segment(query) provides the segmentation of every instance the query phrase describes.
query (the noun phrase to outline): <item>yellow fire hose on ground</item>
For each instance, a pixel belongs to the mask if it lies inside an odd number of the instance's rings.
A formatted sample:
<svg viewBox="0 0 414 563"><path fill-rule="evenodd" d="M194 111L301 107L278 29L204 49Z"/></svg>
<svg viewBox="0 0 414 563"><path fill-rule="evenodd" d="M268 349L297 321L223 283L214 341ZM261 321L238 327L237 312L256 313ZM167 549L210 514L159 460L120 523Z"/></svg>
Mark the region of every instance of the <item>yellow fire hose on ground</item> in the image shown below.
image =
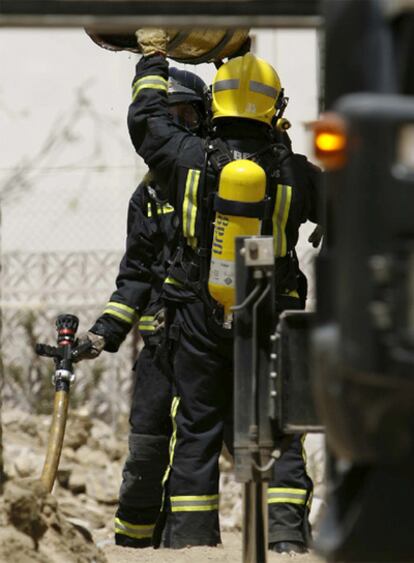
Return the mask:
<svg viewBox="0 0 414 563"><path fill-rule="evenodd" d="M56 367L52 380L55 390L53 414L49 436L46 457L41 476L41 480L48 492L52 491L58 469L64 437L69 404L70 386L74 382L73 363L80 352L85 350L75 346L75 337L79 322L77 316L68 314L58 316L56 323L58 347L41 344L36 344L36 353L41 356L50 357L54 359Z"/></svg>

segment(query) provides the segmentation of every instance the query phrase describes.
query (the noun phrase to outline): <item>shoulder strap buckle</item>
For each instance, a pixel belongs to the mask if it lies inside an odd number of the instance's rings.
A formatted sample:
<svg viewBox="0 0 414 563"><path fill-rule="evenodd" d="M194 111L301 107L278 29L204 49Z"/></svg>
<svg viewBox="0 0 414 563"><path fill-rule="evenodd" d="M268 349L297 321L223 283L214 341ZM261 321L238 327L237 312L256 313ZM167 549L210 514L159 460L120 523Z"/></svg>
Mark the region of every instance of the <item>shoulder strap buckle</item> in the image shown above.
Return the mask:
<svg viewBox="0 0 414 563"><path fill-rule="evenodd" d="M226 144L220 139L214 139L212 140L207 140L206 148L207 146L208 159L213 168L219 174L226 165L234 160L233 156L230 150Z"/></svg>

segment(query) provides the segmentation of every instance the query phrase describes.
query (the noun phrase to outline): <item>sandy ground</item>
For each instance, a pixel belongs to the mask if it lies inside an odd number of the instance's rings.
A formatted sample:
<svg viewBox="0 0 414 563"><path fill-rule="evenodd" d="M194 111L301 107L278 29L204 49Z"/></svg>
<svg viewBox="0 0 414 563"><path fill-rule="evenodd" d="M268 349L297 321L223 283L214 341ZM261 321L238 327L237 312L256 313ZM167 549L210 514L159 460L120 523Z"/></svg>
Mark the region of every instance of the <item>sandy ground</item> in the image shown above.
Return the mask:
<svg viewBox="0 0 414 563"><path fill-rule="evenodd" d="M231 460L224 453L221 457L220 496L220 519L224 546L219 548L195 548L180 550L133 550L117 547L113 543L113 519L117 507L122 468L127 446L124 434L118 435L102 421L90 418L87 413L71 411L54 495L42 496L30 486L31 477L41 474L51 417L30 415L17 410L3 411L5 466L9 479L2 504L0 498L0 563L103 563L104 555L96 550L94 544L103 549L109 563L147 562L152 563L206 563L215 562L240 563L242 559L242 540L240 531L242 523L242 486L235 481ZM308 466L315 484L315 494L311 516L312 525L316 530L323 503L323 448L317 436L312 436L308 444ZM288 561L291 557L269 553L268 563ZM293 557L299 562L314 563L322 561L313 555ZM36 540L39 544L39 550L35 551Z"/></svg>
<svg viewBox="0 0 414 563"><path fill-rule="evenodd" d="M102 548L107 558L109 563L155 563L208 563L212 562L229 563L241 563L242 559L242 550L241 552L242 541L241 534L233 532L224 532L222 535L223 543L223 547L214 548L194 547L190 549L176 550L162 549L158 550L148 549L140 550L138 553L137 550L118 547L112 544L103 545ZM298 563L323 563L322 559L313 554L289 556L269 552L268 563L273 563L293 560Z"/></svg>

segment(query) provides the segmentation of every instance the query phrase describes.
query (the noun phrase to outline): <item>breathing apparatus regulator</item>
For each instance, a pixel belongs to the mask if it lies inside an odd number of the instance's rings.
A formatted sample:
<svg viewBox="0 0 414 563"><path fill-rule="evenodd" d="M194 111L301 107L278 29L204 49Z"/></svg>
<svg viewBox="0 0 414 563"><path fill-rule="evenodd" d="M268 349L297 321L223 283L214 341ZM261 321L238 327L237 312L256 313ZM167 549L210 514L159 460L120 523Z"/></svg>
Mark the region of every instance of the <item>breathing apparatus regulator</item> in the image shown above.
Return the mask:
<svg viewBox="0 0 414 563"><path fill-rule="evenodd" d="M290 129L291 125L290 121L283 117L285 111L289 102L289 98L284 95L284 88L281 88L279 96L276 102L276 111L274 119L274 128L282 132L284 132Z"/></svg>

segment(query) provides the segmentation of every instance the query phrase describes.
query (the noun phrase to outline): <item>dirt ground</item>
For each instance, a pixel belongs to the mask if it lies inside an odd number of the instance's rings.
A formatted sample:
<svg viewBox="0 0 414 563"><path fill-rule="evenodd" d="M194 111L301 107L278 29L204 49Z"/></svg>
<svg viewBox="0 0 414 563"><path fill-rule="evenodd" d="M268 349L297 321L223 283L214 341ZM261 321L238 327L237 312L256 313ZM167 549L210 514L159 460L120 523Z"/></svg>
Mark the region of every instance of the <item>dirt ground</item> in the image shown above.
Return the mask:
<svg viewBox="0 0 414 563"><path fill-rule="evenodd" d="M223 543L223 547L214 548L194 547L190 549L176 550L163 549L157 550L150 549L140 550L137 554L137 550L118 547L112 544L101 546L107 558L109 563L152 563L209 563L213 562L228 563L241 563L242 559L242 538L240 533L234 532L224 532L222 535ZM268 563L280 563L294 559L295 563L322 563L323 560L318 557L314 554L298 555L281 555L269 552Z"/></svg>
<svg viewBox="0 0 414 563"><path fill-rule="evenodd" d="M17 410L7 410L3 413L5 468L8 479L5 492L0 501L0 563L102 563L106 560L110 563L146 562L151 563L208 563L213 562L238 563L242 561L242 540L240 531L242 523L242 486L235 480L231 460L224 453L220 461L220 520L224 547L216 548L194 548L182 550L134 550L117 547L113 544L113 519L117 507L122 468L127 450L126 430L116 432L102 421L91 417L84 411L70 413L62 456L53 495L42 494L30 484L32 478L40 475L43 464L50 421L50 416L36 416ZM315 435L307 442L309 470L315 483L315 494L311 515L312 526L316 529L323 503L324 490L323 479L323 446ZM293 557L299 562L314 563L322 561L313 555ZM268 563L283 562L291 557L269 553ZM96 545L104 551L97 550Z"/></svg>

